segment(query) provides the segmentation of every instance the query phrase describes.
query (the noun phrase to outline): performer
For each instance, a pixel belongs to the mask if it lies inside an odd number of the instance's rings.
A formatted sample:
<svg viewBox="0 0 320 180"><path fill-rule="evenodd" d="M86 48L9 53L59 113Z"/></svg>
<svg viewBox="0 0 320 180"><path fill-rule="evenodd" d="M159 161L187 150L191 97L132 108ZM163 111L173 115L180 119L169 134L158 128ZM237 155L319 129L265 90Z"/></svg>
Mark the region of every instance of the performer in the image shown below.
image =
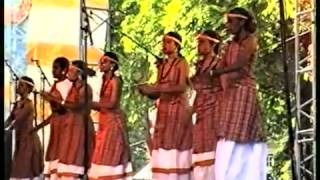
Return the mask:
<svg viewBox="0 0 320 180"><path fill-rule="evenodd" d="M43 160L40 140L38 135L29 133L33 126L34 110L32 101L27 96L33 91L34 85L33 81L30 77L24 76L19 79L18 83L17 92L21 99L17 102L15 106L10 115L5 123L5 127L13 128L16 132L15 149L14 156L12 161L11 172L11 180L27 178L28 179L39 178L39 177L43 170Z"/></svg>
<svg viewBox="0 0 320 180"><path fill-rule="evenodd" d="M91 167L88 173L89 179L128 179L132 172L132 166L130 160L129 144L125 129L125 118L124 114L120 108L120 102L122 87L122 79L114 73L119 69L118 62L118 58L116 54L112 52L106 52L101 58L99 63L101 72L103 72L102 83L100 94L100 102L92 102L92 109L99 111L99 124L96 136L96 144L93 155Z"/></svg>
<svg viewBox="0 0 320 180"><path fill-rule="evenodd" d="M59 137L62 133L60 129L60 123L64 120L66 112L63 108L56 103L50 102L51 106L52 114L44 121L37 126L33 131L34 132L44 127L50 123L50 134L48 146L47 148L45 160L46 160L44 172L46 179L54 180L58 178L57 174L58 160L58 150L60 146L59 143ZM53 78L57 79L54 83L50 91L50 95L56 99L62 101L66 99L67 94L72 86L72 82L65 77L67 73L69 65L69 60L64 57L59 57L54 60L52 70Z"/></svg>
<svg viewBox="0 0 320 180"><path fill-rule="evenodd" d="M90 117L90 112L89 108L85 103L91 104L92 98L92 90L90 86L85 84L85 79L89 76L94 76L95 72L87 67L83 61L73 61L69 68L67 75L68 79L73 82L73 84L64 100L60 100L52 96L51 94L44 92L42 94L48 101L56 103L66 109L66 114L64 115L60 125L61 129L58 131L62 133L59 137L58 160L58 164L57 173L60 179L78 179L82 175L84 175L85 170L89 164L93 146L94 130L92 119ZM87 93L85 88L85 87L87 87Z"/></svg>
<svg viewBox="0 0 320 180"><path fill-rule="evenodd" d="M193 127L193 153L192 157L193 165L193 175L195 180L215 179L214 174L214 167L215 153L217 141L216 132L216 125L220 117L220 101L222 89L220 83L219 78L211 76L209 72L217 65L218 60L217 56L219 48L220 39L217 33L211 30L208 30L198 34L197 38L198 42L198 49L199 59L196 63L196 73L191 79L193 87L197 93L193 104L193 108L196 118Z"/></svg>
<svg viewBox="0 0 320 180"><path fill-rule="evenodd" d="M223 100L223 111L218 130L219 140L217 146L215 171L216 175L216 180L266 180L266 165L267 149L265 141L266 140L262 129L262 122L259 105L257 99L256 85L254 76L252 72L252 67L255 60L255 56L258 44L256 36L254 34L256 30L256 26L253 15L243 8L236 8L233 9L226 14L226 26L229 33L233 35L233 39L225 46L225 53L218 68L212 71L212 74L220 77L224 95Z"/></svg>
<svg viewBox="0 0 320 180"><path fill-rule="evenodd" d="M190 179L192 161L191 157L192 139L192 132L191 109L185 93L187 88L188 76L188 65L184 58L180 55L181 43L181 36L175 32L168 32L163 39L163 53L167 56L165 59L158 63L158 72L156 85L139 85L138 88L142 94L154 97L155 98L159 97L159 104L157 108L157 115L152 142L152 153L151 162L153 175L153 179L164 180Z"/></svg>

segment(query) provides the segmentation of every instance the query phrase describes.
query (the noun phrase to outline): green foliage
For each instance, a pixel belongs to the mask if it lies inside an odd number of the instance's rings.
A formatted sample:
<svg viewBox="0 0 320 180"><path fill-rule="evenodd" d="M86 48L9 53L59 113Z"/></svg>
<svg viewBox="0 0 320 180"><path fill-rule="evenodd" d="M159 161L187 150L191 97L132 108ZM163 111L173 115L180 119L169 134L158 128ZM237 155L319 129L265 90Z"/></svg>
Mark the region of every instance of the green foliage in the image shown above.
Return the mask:
<svg viewBox="0 0 320 180"><path fill-rule="evenodd" d="M132 85L143 76L148 77L148 81L154 81L156 72L153 64L155 59L150 52L156 54L160 54L160 44L162 36L165 32L172 31L176 31L183 37L182 46L182 53L190 64L195 60L196 56L194 35L198 30L213 29L217 30L224 38L227 38L223 26L223 15L229 9L236 6L240 6L245 7L254 12L258 24L259 50L255 73L257 77L259 96L262 108L266 131L268 138L268 142L273 148L269 150L276 155L276 162L271 170L276 177L280 177L280 173L287 172L287 169L283 169L287 162L283 150L286 138L287 128L285 121L285 107L283 90L282 67L279 66L280 56L273 53L275 49L279 44L279 24L277 23L279 18L277 4L272 0L201 0L197 1L191 0L111 0L110 4L113 10L121 10L121 13L113 13L111 17L113 27L112 36L112 50L122 55L121 60L121 73L123 77L125 85L123 92L122 106L128 117L128 125L131 143L136 143L146 138L146 113L151 104L151 101L140 95ZM145 157L145 143L132 147L135 169L140 169L144 163ZM287 17L293 16L291 9L287 9ZM286 3L290 5L291 1L287 0Z"/></svg>

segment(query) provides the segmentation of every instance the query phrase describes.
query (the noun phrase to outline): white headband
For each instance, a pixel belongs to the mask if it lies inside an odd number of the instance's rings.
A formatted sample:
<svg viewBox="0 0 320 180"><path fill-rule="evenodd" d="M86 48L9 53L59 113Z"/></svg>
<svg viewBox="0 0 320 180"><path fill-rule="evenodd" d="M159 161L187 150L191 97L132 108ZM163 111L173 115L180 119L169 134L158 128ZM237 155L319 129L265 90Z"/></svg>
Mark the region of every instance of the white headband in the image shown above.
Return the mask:
<svg viewBox="0 0 320 180"><path fill-rule="evenodd" d="M34 84L33 83L28 81L21 78L20 77L19 82L27 83L25 84L27 84L33 87L34 87Z"/></svg>
<svg viewBox="0 0 320 180"><path fill-rule="evenodd" d="M181 41L176 38L169 35L166 35L163 37L168 38L174 41L179 44L181 44Z"/></svg>
<svg viewBox="0 0 320 180"><path fill-rule="evenodd" d="M105 55L100 59L102 59L106 57L111 61L117 64L118 64L118 61L109 56Z"/></svg>
<svg viewBox="0 0 320 180"><path fill-rule="evenodd" d="M221 42L217 39L215 38L213 38L203 34L199 34L197 37L197 39L201 38L206 39L210 41L212 41L216 43L217 43Z"/></svg>
<svg viewBox="0 0 320 180"><path fill-rule="evenodd" d="M247 19L249 18L245 16L240 14L232 13L228 13L227 12L226 17L235 17L238 18Z"/></svg>
<svg viewBox="0 0 320 180"><path fill-rule="evenodd" d="M85 72L83 70L74 65L72 65L70 66L78 70L82 73Z"/></svg>

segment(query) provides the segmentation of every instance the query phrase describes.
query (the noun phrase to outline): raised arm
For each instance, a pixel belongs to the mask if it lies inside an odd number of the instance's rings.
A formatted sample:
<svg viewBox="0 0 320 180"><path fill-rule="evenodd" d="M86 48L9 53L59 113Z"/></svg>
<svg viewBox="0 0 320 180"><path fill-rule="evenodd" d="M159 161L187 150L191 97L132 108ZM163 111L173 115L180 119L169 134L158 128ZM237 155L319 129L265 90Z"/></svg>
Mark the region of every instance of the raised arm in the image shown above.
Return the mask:
<svg viewBox="0 0 320 180"><path fill-rule="evenodd" d="M64 102L55 98L49 94L45 93L41 95L48 101L53 102L59 104L62 108L71 109L75 110L80 109L85 105L86 101L85 88L86 86L84 85L80 88L79 93L79 97L78 95L79 100L78 102L74 102L66 101ZM90 104L92 100L92 88L88 85L87 84L88 92L87 90L88 94L87 93L88 102L86 103Z"/></svg>

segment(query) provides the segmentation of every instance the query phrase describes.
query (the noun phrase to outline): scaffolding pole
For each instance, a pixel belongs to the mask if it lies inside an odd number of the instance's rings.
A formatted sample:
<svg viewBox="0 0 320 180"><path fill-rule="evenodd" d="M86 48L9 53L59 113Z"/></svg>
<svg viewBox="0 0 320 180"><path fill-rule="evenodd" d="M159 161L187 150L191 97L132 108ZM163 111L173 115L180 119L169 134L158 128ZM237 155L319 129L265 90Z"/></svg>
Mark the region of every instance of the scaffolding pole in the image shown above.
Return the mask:
<svg viewBox="0 0 320 180"><path fill-rule="evenodd" d="M110 1L106 0L106 8L95 7L84 5L80 2L80 21L79 42L79 57L80 61L85 59L86 44L85 40L88 35L85 29L84 28L87 24L86 25L87 21L84 19L87 18L90 20L90 24L91 26L90 31L92 38L91 46L94 46L95 42L93 41L95 40L94 36L96 31L105 25L106 29L105 38L105 43L103 49L103 51L108 51L110 50L111 34L110 36L111 31L110 22L110 14L111 10L109 10L109 2ZM102 51L102 48L96 48L98 49Z"/></svg>
<svg viewBox="0 0 320 180"><path fill-rule="evenodd" d="M294 32L295 56L294 55L295 65L295 101L296 105L295 142L295 158L297 162L296 168L297 178L299 180L316 180L316 153L315 149L316 143L315 137L316 123L316 70L315 62L316 46L315 39L316 41L315 22L315 0L310 0L310 7L305 5L301 7L301 0L295 0ZM310 55L305 57L302 54L300 36L309 31L311 31L311 43L309 47L311 47ZM302 28L304 24L304 28L308 22L307 16L311 18L311 26L308 30ZM303 93L308 91L312 93L305 93ZM308 7L307 10L303 8ZM310 78L303 78L308 77Z"/></svg>

